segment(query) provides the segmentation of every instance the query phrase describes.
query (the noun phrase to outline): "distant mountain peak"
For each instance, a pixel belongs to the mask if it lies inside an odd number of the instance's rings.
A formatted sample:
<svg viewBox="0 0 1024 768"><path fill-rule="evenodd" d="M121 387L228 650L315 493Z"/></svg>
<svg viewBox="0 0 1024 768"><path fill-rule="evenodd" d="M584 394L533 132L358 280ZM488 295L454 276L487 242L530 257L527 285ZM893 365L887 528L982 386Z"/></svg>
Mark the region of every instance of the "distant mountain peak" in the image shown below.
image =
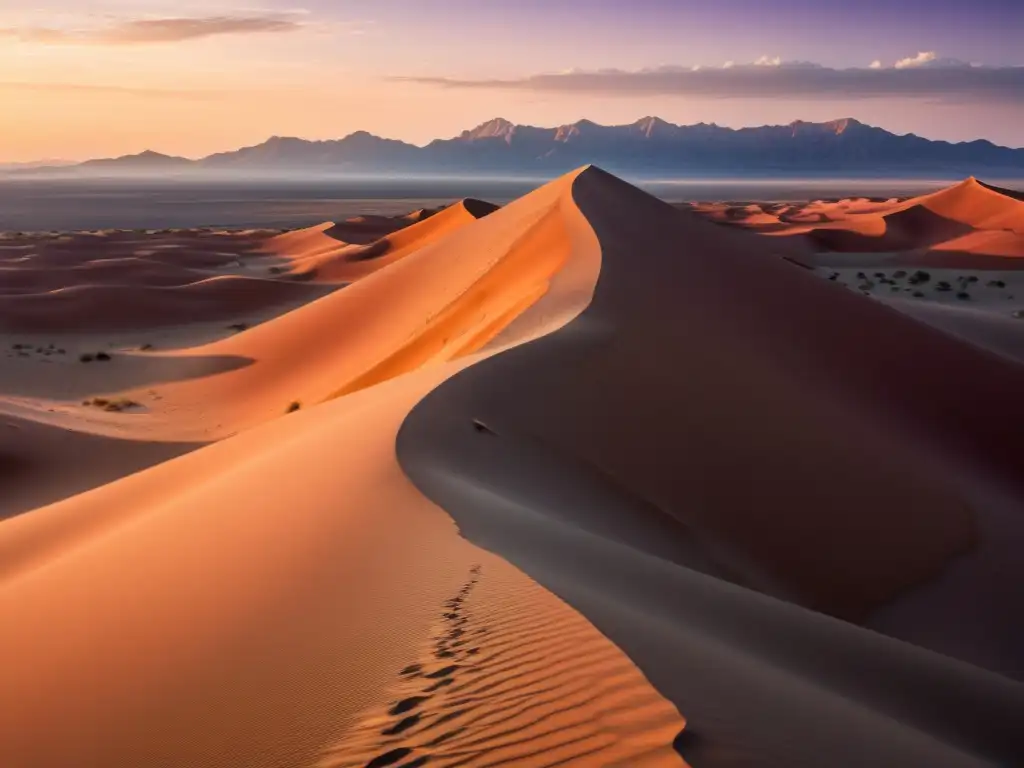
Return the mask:
<svg viewBox="0 0 1024 768"><path fill-rule="evenodd" d="M141 167L146 167L180 165L191 165L193 161L180 157L168 155L151 150L145 150L135 154L125 155L113 158L104 158L87 161L79 165L87 167L122 167L127 169Z"/></svg>
<svg viewBox="0 0 1024 768"><path fill-rule="evenodd" d="M656 116L645 116L632 125L641 132L645 136L649 138L657 133L674 130L679 127Z"/></svg>
<svg viewBox="0 0 1024 768"><path fill-rule="evenodd" d="M814 122L799 120L793 121L789 126L795 135L799 132L809 132L813 131L833 134L839 136L853 128L864 127L864 124L853 118L841 118L824 122Z"/></svg>
<svg viewBox="0 0 1024 768"><path fill-rule="evenodd" d="M465 139L506 138L510 137L515 131L517 126L508 120L500 117L497 117L485 122L474 128L463 132L461 137Z"/></svg>

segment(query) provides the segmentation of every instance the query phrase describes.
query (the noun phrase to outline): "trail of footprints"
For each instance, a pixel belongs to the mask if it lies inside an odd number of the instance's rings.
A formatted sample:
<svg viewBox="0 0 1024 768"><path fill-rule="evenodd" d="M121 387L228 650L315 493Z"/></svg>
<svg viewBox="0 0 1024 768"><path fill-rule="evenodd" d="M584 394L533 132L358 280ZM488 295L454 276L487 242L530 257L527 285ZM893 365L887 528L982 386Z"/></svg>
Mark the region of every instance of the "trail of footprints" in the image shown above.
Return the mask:
<svg viewBox="0 0 1024 768"><path fill-rule="evenodd" d="M499 573L482 585L482 566L474 565L460 590L445 602L437 624L419 659L400 670L388 704L374 709L317 763L317 768L388 768L512 766L526 764L539 766L572 765L686 766L670 746L685 722L672 705L659 696L625 656L585 620L532 581Z"/></svg>
<svg viewBox="0 0 1024 768"><path fill-rule="evenodd" d="M410 664L399 672L399 690L409 694L394 702L387 710L386 719L374 718L362 725L356 739L348 739L338 749L350 754L339 760L328 758L320 763L321 768L346 768L358 766L368 768L414 768L428 764L433 757L431 750L451 739L462 731L457 721L466 714L466 710L457 708L460 702L449 694L457 680L480 671L480 641L489 629L485 626L471 626L471 616L465 604L481 576L481 565L471 567L469 578L456 595L445 602L439 631L434 634L430 656L426 661ZM351 753L354 740L376 742L381 751L365 762ZM415 741L408 738L414 730L416 735Z"/></svg>

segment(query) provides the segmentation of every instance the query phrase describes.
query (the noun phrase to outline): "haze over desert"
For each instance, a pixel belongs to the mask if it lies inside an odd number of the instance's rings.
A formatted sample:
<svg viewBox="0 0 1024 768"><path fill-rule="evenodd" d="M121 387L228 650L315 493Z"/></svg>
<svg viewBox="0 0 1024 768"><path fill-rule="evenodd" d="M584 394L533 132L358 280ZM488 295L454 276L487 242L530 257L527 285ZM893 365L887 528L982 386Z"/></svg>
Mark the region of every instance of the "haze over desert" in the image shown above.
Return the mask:
<svg viewBox="0 0 1024 768"><path fill-rule="evenodd" d="M617 766L623 768L1006 768L1024 765L1024 401L1024 152L1020 135L1022 62L1006 30L1024 19L1019 4L979 0L969 9L905 2L808 9L796 0L697 6L640 0L628 9L585 0L497 7L442 2L428 13L404 0L253 8L228 0L206 6L50 0L44 8L0 10L0 94L7 100L0 160L0 765L4 768L357 768Z"/></svg>

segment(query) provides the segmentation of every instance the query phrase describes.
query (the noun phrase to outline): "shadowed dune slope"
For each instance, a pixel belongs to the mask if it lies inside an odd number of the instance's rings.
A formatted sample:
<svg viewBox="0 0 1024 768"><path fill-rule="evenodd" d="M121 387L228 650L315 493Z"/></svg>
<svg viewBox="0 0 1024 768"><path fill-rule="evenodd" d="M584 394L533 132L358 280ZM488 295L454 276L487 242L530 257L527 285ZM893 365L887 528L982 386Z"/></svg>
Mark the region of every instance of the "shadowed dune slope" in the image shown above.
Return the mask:
<svg viewBox="0 0 1024 768"><path fill-rule="evenodd" d="M550 335L483 361L446 381L414 408L398 436L399 461L418 487L453 515L466 536L508 558L581 610L630 655L692 722L688 759L707 766L821 765L823 753L831 765L990 765L1024 755L1024 738L1012 727L1012 712L1024 704L1024 688L1009 680L695 573L694 568L822 612L855 620L939 575L978 542L977 520L953 481L922 446L929 439L962 468L979 465L1017 482L1024 460L1005 424L1024 424L1024 371L785 262L736 248L732 232L670 207L593 167L576 177L572 195L602 244L602 270L593 301L577 319Z"/></svg>

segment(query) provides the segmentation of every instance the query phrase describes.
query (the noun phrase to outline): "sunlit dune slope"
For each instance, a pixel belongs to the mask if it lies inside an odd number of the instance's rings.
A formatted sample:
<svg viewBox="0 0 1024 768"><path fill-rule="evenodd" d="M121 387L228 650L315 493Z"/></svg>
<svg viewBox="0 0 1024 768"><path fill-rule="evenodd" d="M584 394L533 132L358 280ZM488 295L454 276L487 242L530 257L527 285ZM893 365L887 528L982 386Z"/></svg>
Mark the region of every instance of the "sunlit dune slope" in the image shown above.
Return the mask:
<svg viewBox="0 0 1024 768"><path fill-rule="evenodd" d="M443 237L412 248L402 258L344 288L269 322L211 344L163 356L247 361L251 363L213 375L176 382L162 387L165 408L174 412L158 429L167 439L186 440L219 437L280 416L293 402L308 406L361 389L425 365L456 359L484 347L521 312L546 292L553 275L563 266L575 237L562 210L564 193L558 183L545 187L487 217L459 224ZM443 212L426 220L421 226L446 224ZM413 226L399 234L413 234Z"/></svg>

